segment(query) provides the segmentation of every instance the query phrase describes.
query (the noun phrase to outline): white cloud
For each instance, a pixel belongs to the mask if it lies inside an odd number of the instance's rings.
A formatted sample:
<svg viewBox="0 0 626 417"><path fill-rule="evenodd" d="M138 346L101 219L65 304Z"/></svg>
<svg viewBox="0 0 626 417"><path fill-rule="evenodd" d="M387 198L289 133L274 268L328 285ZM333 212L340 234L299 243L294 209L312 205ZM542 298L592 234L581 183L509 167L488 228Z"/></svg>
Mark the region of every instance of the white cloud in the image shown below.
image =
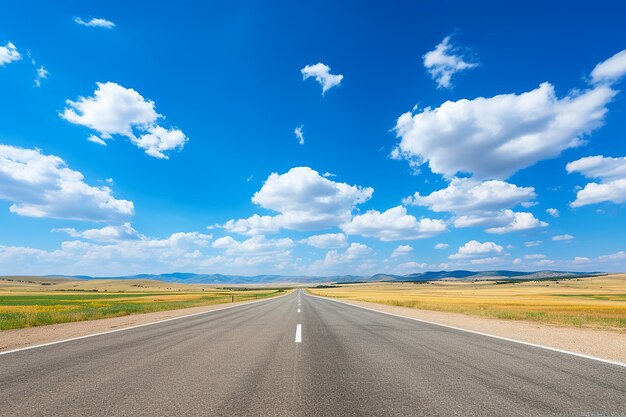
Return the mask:
<svg viewBox="0 0 626 417"><path fill-rule="evenodd" d="M500 255L503 251L503 247L493 242L486 242L482 243L475 240L469 241L458 249L457 253L453 254L448 257L451 259L463 259L485 257L491 257L495 255Z"/></svg>
<svg viewBox="0 0 626 417"><path fill-rule="evenodd" d="M622 251L620 251L613 254L599 256L598 259L601 262L608 262L617 261L621 260L626 259L626 252Z"/></svg>
<svg viewBox="0 0 626 417"><path fill-rule="evenodd" d="M573 92L561 99L557 98L553 86L544 82L537 89L521 94L506 94L487 98L481 97L471 100L449 101L434 109L428 108L417 114L407 112L398 118L395 129L400 140L394 155L408 160L414 165L428 164L432 172L451 178L458 173L471 173L476 179L506 179L520 169L533 165L538 161L558 156L565 149L576 147L584 143L583 137L602 125L607 105L617 92L605 85L600 85L583 92Z"/></svg>
<svg viewBox="0 0 626 417"><path fill-rule="evenodd" d="M452 212L455 216L453 220L454 226L458 228L469 227L491 227L486 230L490 233L506 233L514 231L546 226L547 223L539 221L530 213L512 211L508 208L528 202L537 197L533 187L520 187L500 180L478 181L467 178L452 178L450 184L445 188L424 196L417 192L412 196L404 199L403 204L424 206L435 212Z"/></svg>
<svg viewBox="0 0 626 417"><path fill-rule="evenodd" d="M25 149L6 145L0 145L0 198L11 201L10 211L23 216L36 217L45 217L80 220L99 221L113 220L134 215L134 206L132 201L116 199L108 186L96 187L85 184L82 173L70 169L62 159L56 156L42 154L40 150Z"/></svg>
<svg viewBox="0 0 626 417"><path fill-rule="evenodd" d="M103 242L111 242L129 240L142 239L143 237L138 231L133 228L129 222L127 222L118 226L108 226L98 229L91 229L80 231L73 228L62 228L52 229L52 232L62 232L67 234L72 237Z"/></svg>
<svg viewBox="0 0 626 417"><path fill-rule="evenodd" d="M425 218L419 220L414 216L407 214L406 207L398 206L381 213L375 210L369 210L364 214L354 216L351 221L341 225L342 229L345 233L377 238L383 241L408 240L420 239L436 235L447 230L446 222L440 220Z"/></svg>
<svg viewBox="0 0 626 417"><path fill-rule="evenodd" d="M532 260L537 259L543 259L547 258L547 256L543 254L528 254L523 257L526 259Z"/></svg>
<svg viewBox="0 0 626 417"><path fill-rule="evenodd" d="M306 238L301 240L300 242L317 248L340 248L346 246L347 242L347 238L345 234L341 233L328 233L326 234L322 234L310 236Z"/></svg>
<svg viewBox="0 0 626 417"><path fill-rule="evenodd" d="M489 233L502 234L517 231L529 230L531 229L548 226L548 223L541 221L534 217L533 213L523 212L515 212L513 220L508 225L497 227L489 228L485 231Z"/></svg>
<svg viewBox="0 0 626 417"><path fill-rule="evenodd" d="M578 172L588 178L597 178L602 181L599 183L593 182L585 185L585 187L578 191L576 200L569 205L572 207L578 207L603 202L626 203L626 157L620 158L616 158L600 156L590 156L568 163L566 169L568 173Z"/></svg>
<svg viewBox="0 0 626 417"><path fill-rule="evenodd" d="M48 274L52 273L69 274L95 274L102 275L115 273L124 275L143 272L162 272L166 270L197 268L202 259L200 251L207 246L212 236L194 232L184 233L175 233L164 239L147 238L119 240L103 244L76 240L63 242L59 249L48 251L32 248L0 246L0 264L3 270L18 273Z"/></svg>
<svg viewBox="0 0 626 417"><path fill-rule="evenodd" d="M471 259L469 262L473 265L477 265L494 264L502 262L502 258L500 257L489 257L485 258Z"/></svg>
<svg viewBox="0 0 626 417"><path fill-rule="evenodd" d="M314 65L306 65L301 71L304 81L310 77L314 77L315 79L322 87L323 94L329 89L339 85L343 79L343 75L339 74L331 74L330 72L331 68L321 62Z"/></svg>
<svg viewBox="0 0 626 417"><path fill-rule="evenodd" d="M596 66L591 73L592 82L597 83L612 83L617 81L626 74L626 50L622 50L606 60L596 65Z"/></svg>
<svg viewBox="0 0 626 417"><path fill-rule="evenodd" d="M271 239L267 239L262 235L257 235L243 241L238 241L229 236L226 236L215 240L212 245L214 248L225 249L225 253L229 255L269 255L279 253L284 253L293 247L294 243L290 238Z"/></svg>
<svg viewBox="0 0 626 417"><path fill-rule="evenodd" d="M400 245L394 249L391 255L391 258L393 258L405 256L410 254L413 250L412 246L406 245Z"/></svg>
<svg viewBox="0 0 626 417"><path fill-rule="evenodd" d="M434 248L440 250L447 249L449 246L449 244L445 243L439 243L435 245Z"/></svg>
<svg viewBox="0 0 626 417"><path fill-rule="evenodd" d="M534 263L534 265L539 266L551 266L555 265L555 261L548 259L543 259Z"/></svg>
<svg viewBox="0 0 626 417"><path fill-rule="evenodd" d="M538 241L540 240L536 241L528 241L524 243L526 247L533 247L540 246L542 243L542 241Z"/></svg>
<svg viewBox="0 0 626 417"><path fill-rule="evenodd" d="M555 241L565 241L574 239L574 236L567 234L563 234L565 235L557 235L552 237L552 240Z"/></svg>
<svg viewBox="0 0 626 417"><path fill-rule="evenodd" d="M423 56L423 62L424 66L438 86L438 88L452 88L451 78L455 74L461 71L477 67L478 63L467 62L461 53L459 48L455 47L451 42L451 36L447 36L438 44L434 50L427 53Z"/></svg>
<svg viewBox="0 0 626 417"><path fill-rule="evenodd" d="M44 66L41 66L36 69L36 77L34 81L35 85L35 86L39 87L41 86L41 82L43 79L47 79L49 73L45 68Z"/></svg>
<svg viewBox="0 0 626 417"><path fill-rule="evenodd" d="M423 196L418 192L402 201L406 204L424 206L435 212L469 213L500 210L506 208L510 208L536 198L534 187L522 187L502 181L492 180L482 182L466 178L453 178L447 188L435 191L428 195Z"/></svg>
<svg viewBox="0 0 626 417"><path fill-rule="evenodd" d="M102 146L107 146L107 143L103 140L97 136L93 135L89 135L91 136L88 136L87 140L93 143L95 143Z"/></svg>
<svg viewBox="0 0 626 417"><path fill-rule="evenodd" d="M546 211L549 215L555 218L561 217L558 209L554 208L550 208L546 209Z"/></svg>
<svg viewBox="0 0 626 417"><path fill-rule="evenodd" d="M304 125L300 125L294 129L294 133L300 145L304 145L305 141L303 130Z"/></svg>
<svg viewBox="0 0 626 417"><path fill-rule="evenodd" d="M0 46L0 66L3 66L9 63L20 60L22 57L13 43L7 42L4 46Z"/></svg>
<svg viewBox="0 0 626 417"><path fill-rule="evenodd" d="M370 199L374 190L368 187L362 187L336 182L320 176L318 172L308 167L295 167L284 174L272 173L265 182L261 189L252 197L252 202L264 208L280 213L275 216L264 216L254 215L246 219L230 220L224 225L225 229L237 233L251 235L268 232L277 231L282 228L301 231L322 230L333 227L350 220L353 207Z"/></svg>
<svg viewBox="0 0 626 417"><path fill-rule="evenodd" d="M114 28L116 26L114 22L101 18L93 18L87 21L86 21L79 17L75 17L74 22L80 25L90 27L96 27L110 29Z"/></svg>
<svg viewBox="0 0 626 417"><path fill-rule="evenodd" d="M412 261L404 263L398 265L398 268L402 270L422 270L426 269L429 265L426 263L420 263Z"/></svg>
<svg viewBox="0 0 626 417"><path fill-rule="evenodd" d="M364 244L358 243L352 243L343 253L336 250L330 251L327 253L323 261L323 266L331 266L345 264L354 264L355 262L369 258L373 251L371 248Z"/></svg>
<svg viewBox="0 0 626 417"><path fill-rule="evenodd" d="M115 134L124 136L130 139L133 144L145 150L146 154L157 158L168 159L167 152L183 148L188 139L180 129L166 129L158 124L159 120L165 118L156 112L154 102L146 99L133 89L129 89L112 82L98 83L93 97L79 97L77 101L66 100L68 106L59 116L72 123L88 127L98 132L102 141L109 139Z"/></svg>
<svg viewBox="0 0 626 417"><path fill-rule="evenodd" d="M574 264L581 264L590 263L591 261L591 259L587 257L575 257L573 261Z"/></svg>

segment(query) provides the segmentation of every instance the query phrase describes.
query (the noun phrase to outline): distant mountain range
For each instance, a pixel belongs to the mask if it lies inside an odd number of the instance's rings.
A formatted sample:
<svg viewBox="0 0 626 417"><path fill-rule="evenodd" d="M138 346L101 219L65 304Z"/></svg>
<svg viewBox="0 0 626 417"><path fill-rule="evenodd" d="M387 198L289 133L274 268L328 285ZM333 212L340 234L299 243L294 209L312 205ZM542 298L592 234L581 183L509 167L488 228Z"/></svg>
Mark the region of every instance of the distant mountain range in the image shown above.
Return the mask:
<svg viewBox="0 0 626 417"><path fill-rule="evenodd" d="M596 272L583 272L555 271L547 270L528 272L502 270L484 271L452 270L454 271L431 271L404 275L380 274L369 276L344 275L340 276L300 276L266 275L247 276L233 275L185 273L179 272L160 274L142 274L129 276L107 277L77 276L71 276L71 278L87 279L151 279L169 282L192 284L272 284L295 283L301 284L326 283L373 282L379 281L412 282L432 281L446 279L469 280L530 280L556 278L570 278L600 274Z"/></svg>

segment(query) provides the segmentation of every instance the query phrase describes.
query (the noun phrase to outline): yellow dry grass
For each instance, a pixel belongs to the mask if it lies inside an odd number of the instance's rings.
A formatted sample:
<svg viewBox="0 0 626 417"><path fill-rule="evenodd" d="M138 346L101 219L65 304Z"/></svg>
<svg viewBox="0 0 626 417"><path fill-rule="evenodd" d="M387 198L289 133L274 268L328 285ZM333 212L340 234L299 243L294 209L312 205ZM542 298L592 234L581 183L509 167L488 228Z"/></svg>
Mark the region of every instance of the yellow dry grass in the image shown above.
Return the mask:
<svg viewBox="0 0 626 417"><path fill-rule="evenodd" d="M385 283L344 285L336 288L316 288L308 290L313 294L331 297L422 309L458 313L503 319L532 321L572 326L600 328L626 332L626 274L588 278L580 278L569 280L528 282L499 284L493 281L472 282L442 281L427 283Z"/></svg>

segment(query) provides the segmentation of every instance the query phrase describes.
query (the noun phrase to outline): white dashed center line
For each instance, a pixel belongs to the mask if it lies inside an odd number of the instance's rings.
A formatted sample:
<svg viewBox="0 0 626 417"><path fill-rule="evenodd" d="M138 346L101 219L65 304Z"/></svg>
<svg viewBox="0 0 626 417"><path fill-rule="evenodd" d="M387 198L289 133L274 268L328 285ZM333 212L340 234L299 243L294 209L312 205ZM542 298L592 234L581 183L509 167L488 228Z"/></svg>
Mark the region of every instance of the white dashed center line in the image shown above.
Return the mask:
<svg viewBox="0 0 626 417"><path fill-rule="evenodd" d="M301 324L297 324L295 338L295 343L301 343L302 339Z"/></svg>
<svg viewBox="0 0 626 417"><path fill-rule="evenodd" d="M301 310L299 309L297 311L299 314Z"/></svg>

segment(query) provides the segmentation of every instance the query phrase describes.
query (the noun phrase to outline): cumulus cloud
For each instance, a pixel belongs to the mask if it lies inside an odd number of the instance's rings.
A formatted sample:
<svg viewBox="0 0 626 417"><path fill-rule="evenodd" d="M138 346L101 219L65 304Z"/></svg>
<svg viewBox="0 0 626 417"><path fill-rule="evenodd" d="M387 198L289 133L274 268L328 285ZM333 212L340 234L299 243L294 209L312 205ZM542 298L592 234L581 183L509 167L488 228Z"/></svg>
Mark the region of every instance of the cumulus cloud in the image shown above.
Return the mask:
<svg viewBox="0 0 626 417"><path fill-rule="evenodd" d="M449 244L445 243L439 243L435 245L434 248L440 250L447 249L449 246Z"/></svg>
<svg viewBox="0 0 626 417"><path fill-rule="evenodd" d="M136 230L132 227L131 223L127 222L123 224L116 226L109 225L98 229L91 229L79 231L74 228L58 228L52 229L52 232L60 232L65 233L72 237L102 242L113 242L127 240L143 239L144 237Z"/></svg>
<svg viewBox="0 0 626 417"><path fill-rule="evenodd" d="M294 243L291 239L287 238L273 239L268 239L262 235L257 235L243 241L238 241L229 236L226 236L215 240L212 245L215 248L224 249L226 254L231 255L269 255L279 253L283 253L293 247Z"/></svg>
<svg viewBox="0 0 626 417"><path fill-rule="evenodd" d="M423 196L417 191L413 196L403 199L404 204L424 206L435 212L452 212L455 216L453 220L454 226L458 228L469 227L491 227L486 230L490 233L506 233L521 230L526 230L537 227L543 227L548 224L538 220L531 213L523 212L514 212L508 208L518 205L522 205L537 197L533 187L520 187L500 180L491 180L482 182L467 178L452 178L448 187Z"/></svg>
<svg viewBox="0 0 626 417"><path fill-rule="evenodd" d="M612 83L617 81L623 77L626 73L626 50L622 50L606 60L596 65L596 66L591 73L591 78L593 83Z"/></svg>
<svg viewBox="0 0 626 417"><path fill-rule="evenodd" d="M591 259L587 257L575 257L573 261L574 264L583 264L590 263L591 261Z"/></svg>
<svg viewBox="0 0 626 417"><path fill-rule="evenodd" d="M14 44L10 42L6 42L5 46L0 46L0 66L3 66L9 63L22 59L21 55Z"/></svg>
<svg viewBox="0 0 626 417"><path fill-rule="evenodd" d="M503 251L503 247L493 242L486 242L482 243L476 240L470 240L458 249L457 253L453 254L448 257L451 259L459 259L480 258L491 257L501 255Z"/></svg>
<svg viewBox="0 0 626 417"><path fill-rule="evenodd" d="M332 266L344 264L353 264L358 261L362 261L371 256L373 250L365 244L357 243L352 243L345 251L341 252L334 250L327 253L323 261L323 266Z"/></svg>
<svg viewBox="0 0 626 417"><path fill-rule="evenodd" d="M554 208L550 208L546 209L546 211L549 215L555 218L561 217L558 209Z"/></svg>
<svg viewBox="0 0 626 417"><path fill-rule="evenodd" d="M108 186L95 187L86 184L83 176L80 172L70 169L62 159L53 155L46 155L37 149L26 149L0 144L0 198L11 201L10 211L16 214L31 217L46 217L77 220L100 221L114 220L134 215L134 205L132 201L116 199Z"/></svg>
<svg viewBox="0 0 626 417"><path fill-rule="evenodd" d="M536 241L527 241L523 244L527 247L533 247L540 246L542 243L542 241L538 241L540 240Z"/></svg>
<svg viewBox="0 0 626 417"><path fill-rule="evenodd" d="M401 115L397 121L395 129L400 140L394 154L418 165L428 163L431 171L449 177L462 173L471 173L477 179L505 179L521 169L532 165L541 160L558 156L563 150L581 145L585 136L601 125L607 110L606 106L617 92L607 86L600 85L581 93L573 93L561 99L557 98L553 86L545 82L536 89L522 94L507 94L486 98L481 97L471 100L448 101L435 109L427 108L416 114L409 112Z"/></svg>
<svg viewBox="0 0 626 417"><path fill-rule="evenodd" d="M347 238L345 234L341 233L329 233L325 234L313 235L301 240L300 242L308 245L313 247L326 249L331 248L340 248L346 246L347 242Z"/></svg>
<svg viewBox="0 0 626 417"><path fill-rule="evenodd" d="M552 240L555 241L566 241L574 239L574 236L568 234L564 234L562 235L557 235L552 237Z"/></svg>
<svg viewBox="0 0 626 417"><path fill-rule="evenodd" d="M346 233L368 237L374 237L384 241L407 240L419 239L434 236L447 230L446 222L440 220L425 218L419 220L415 217L407 213L406 207L398 206L381 213L375 210L370 210L363 214L354 216L351 221L341 225L342 230Z"/></svg>
<svg viewBox="0 0 626 417"><path fill-rule="evenodd" d="M280 213L274 216L266 216L254 215L246 219L230 220L222 227L229 231L249 235L278 231L282 228L301 231L322 230L331 228L350 220L353 207L370 199L374 190L368 187L361 187L333 181L322 176L316 171L308 167L294 167L284 174L272 173L267 179L262 187L252 198L252 202L263 208Z"/></svg>
<svg viewBox="0 0 626 417"><path fill-rule="evenodd" d="M406 245L399 245L399 246L395 248L391 254L391 258L393 258L405 256L410 254L413 250L412 246Z"/></svg>
<svg viewBox="0 0 626 417"><path fill-rule="evenodd" d="M127 137L134 144L145 151L148 155L162 159L168 159L167 152L183 148L188 139L180 129L167 129L158 123L165 117L156 112L154 102L146 99L134 89L129 89L112 82L98 83L93 97L79 97L77 101L66 100L67 106L59 116L72 123L88 127L98 132L101 142L112 138L112 135L121 135ZM96 143L102 144L92 138L93 134L89 140Z"/></svg>
<svg viewBox="0 0 626 417"><path fill-rule="evenodd" d="M294 133L300 145L304 145L305 141L303 130L304 125L300 125L294 129Z"/></svg>
<svg viewBox="0 0 626 417"><path fill-rule="evenodd" d="M599 156L585 157L567 164L566 169L568 173L578 172L588 178L599 179L601 182L592 182L585 185L585 187L578 191L576 200L569 205L573 208L603 202L626 203L626 157L618 158Z"/></svg>
<svg viewBox="0 0 626 417"><path fill-rule="evenodd" d="M451 43L451 36L447 36L436 46L434 50L427 53L423 56L423 64L433 79L437 84L438 88L452 88L451 78L455 74L461 71L477 67L479 65L474 62L467 62L460 49Z"/></svg>
<svg viewBox="0 0 626 417"><path fill-rule="evenodd" d="M14 273L29 273L98 274L109 273L126 274L144 272L161 272L165 269L196 268L202 261L201 251L208 246L211 236L195 232L177 232L164 239L142 237L137 239L126 239L111 241L107 243L87 242L80 240L64 241L59 248L51 251L22 247L0 246L0 264L4 270Z"/></svg>
<svg viewBox="0 0 626 417"><path fill-rule="evenodd" d="M418 191L412 196L403 200L404 204L424 206L435 212L447 212L468 214L477 212L496 211L505 208L510 208L536 198L534 187L520 187L503 181L493 180L481 182L467 178L453 178L447 187L422 197Z"/></svg>
<svg viewBox="0 0 626 417"><path fill-rule="evenodd" d="M548 223L541 221L534 217L533 213L523 212L513 212L513 220L508 224L504 226L489 228L485 232L491 233L502 234L516 231L520 231L533 229L548 226Z"/></svg>
<svg viewBox="0 0 626 417"><path fill-rule="evenodd" d="M331 74L330 72L331 68L321 62L313 65L306 65L301 71L304 80L312 77L322 86L322 90L323 94L330 89L340 84L344 77L340 74Z"/></svg>
<svg viewBox="0 0 626 417"><path fill-rule="evenodd" d="M116 26L114 22L101 18L93 18L87 21L86 21L79 17L75 17L74 22L80 25L90 27L96 27L108 29L112 29Z"/></svg>
<svg viewBox="0 0 626 417"><path fill-rule="evenodd" d="M547 258L547 256L543 254L528 254L523 257L530 260L543 259Z"/></svg>

